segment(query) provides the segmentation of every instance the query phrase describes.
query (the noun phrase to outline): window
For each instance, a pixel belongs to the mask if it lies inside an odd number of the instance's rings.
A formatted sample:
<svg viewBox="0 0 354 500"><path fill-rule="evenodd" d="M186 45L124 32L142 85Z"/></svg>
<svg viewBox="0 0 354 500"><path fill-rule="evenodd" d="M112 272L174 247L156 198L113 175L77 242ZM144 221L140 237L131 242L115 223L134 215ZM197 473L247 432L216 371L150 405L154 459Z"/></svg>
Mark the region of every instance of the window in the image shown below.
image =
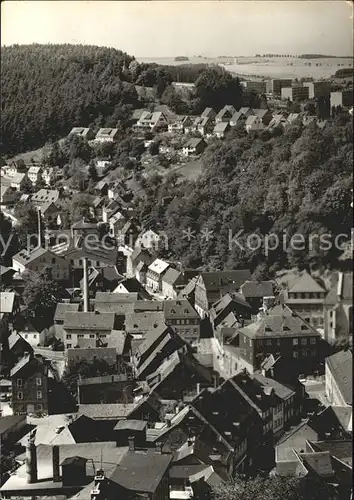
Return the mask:
<svg viewBox="0 0 354 500"><path fill-rule="evenodd" d="M37 339L37 334L34 334L33 337L35 339Z"/></svg>
<svg viewBox="0 0 354 500"><path fill-rule="evenodd" d="M293 345L298 345L298 339L297 338L293 338Z"/></svg>
<svg viewBox="0 0 354 500"><path fill-rule="evenodd" d="M92 339L95 338L95 334L90 334L89 337L90 338Z"/></svg>
<svg viewBox="0 0 354 500"><path fill-rule="evenodd" d="M279 346L281 345L280 339L277 339L276 341L276 345Z"/></svg>
<svg viewBox="0 0 354 500"><path fill-rule="evenodd" d="M24 336L26 340L28 338L28 334L26 334Z"/></svg>
<svg viewBox="0 0 354 500"><path fill-rule="evenodd" d="M249 341L249 346L252 346L252 343L250 338Z"/></svg>
<svg viewBox="0 0 354 500"><path fill-rule="evenodd" d="M43 405L41 404L37 404L36 407L37 411L42 411L43 409Z"/></svg>
<svg viewBox="0 0 354 500"><path fill-rule="evenodd" d="M293 357L296 358L298 357L298 353L297 352L293 352Z"/></svg>
<svg viewBox="0 0 354 500"><path fill-rule="evenodd" d="M67 334L66 337L67 339L71 339L72 338L71 334Z"/></svg>
<svg viewBox="0 0 354 500"><path fill-rule="evenodd" d="M39 377L37 377L36 380L36 384L37 386L41 386L42 384L42 379Z"/></svg>
<svg viewBox="0 0 354 500"><path fill-rule="evenodd" d="M23 385L23 380L21 379L17 379L17 387L22 387Z"/></svg>
<svg viewBox="0 0 354 500"><path fill-rule="evenodd" d="M267 346L271 346L272 344L272 340L268 339L267 338L266 344Z"/></svg>
<svg viewBox="0 0 354 500"><path fill-rule="evenodd" d="M310 343L312 344L316 344L316 338L315 337L311 337L310 339Z"/></svg>
<svg viewBox="0 0 354 500"><path fill-rule="evenodd" d="M23 391L22 393L21 391L17 393L17 398L20 400L24 399L23 398Z"/></svg>
<svg viewBox="0 0 354 500"><path fill-rule="evenodd" d="M55 264L56 260L55 258L52 258L52 264Z"/></svg>
<svg viewBox="0 0 354 500"><path fill-rule="evenodd" d="M37 391L37 400L42 399L42 391Z"/></svg>
<svg viewBox="0 0 354 500"><path fill-rule="evenodd" d="M81 338L84 338L84 334L79 334L78 333L77 338L83 339Z"/></svg>
<svg viewBox="0 0 354 500"><path fill-rule="evenodd" d="M68 349L72 347L72 344L67 344L66 347Z"/></svg>
<svg viewBox="0 0 354 500"><path fill-rule="evenodd" d="M301 341L301 345L307 345L307 338L302 338Z"/></svg>
<svg viewBox="0 0 354 500"><path fill-rule="evenodd" d="M105 338L108 336L105 334L100 334L99 337L101 338Z"/></svg>
<svg viewBox="0 0 354 500"><path fill-rule="evenodd" d="M320 326L323 326L324 322L324 318L323 317L319 317L318 320Z"/></svg>

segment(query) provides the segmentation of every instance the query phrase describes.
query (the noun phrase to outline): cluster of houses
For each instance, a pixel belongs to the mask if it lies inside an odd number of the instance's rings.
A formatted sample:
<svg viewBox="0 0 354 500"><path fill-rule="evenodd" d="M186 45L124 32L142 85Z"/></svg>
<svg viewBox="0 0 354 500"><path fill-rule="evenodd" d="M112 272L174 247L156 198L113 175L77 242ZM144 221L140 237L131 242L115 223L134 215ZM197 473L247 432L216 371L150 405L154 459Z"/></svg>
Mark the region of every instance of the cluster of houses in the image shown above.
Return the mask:
<svg viewBox="0 0 354 500"><path fill-rule="evenodd" d="M333 351L327 343L340 337L349 339L352 334L352 273L337 273L331 287L304 271L286 281L254 281L248 269L207 272L185 269L180 264L159 258L159 249L165 245L164 235L137 227L129 208L115 199L102 209L102 219L118 221L111 239L116 241L114 248L108 249L100 239L91 247L85 237L99 234L97 221L82 219L73 224L66 238L47 228L45 244L14 255L11 267L0 269L6 285L1 293L1 356L7 361L2 370L2 386L9 394L11 413L0 417L0 429L5 438L1 443L5 454L19 444L18 467L1 486L0 492L5 498L62 496L87 499L132 498L194 498L201 490L210 491L217 484L230 480L235 472L249 472L262 469L274 475L301 477L313 474L325 483L334 484L342 498L350 498L351 487L352 389L352 350ZM67 290L50 318L51 327L42 330L35 321L29 322L22 296L27 278L45 270ZM114 374L78 378L73 403L64 397L57 355L68 368L83 360L89 363L104 361L114 368ZM325 388L319 401L306 395L308 385L303 379L318 375ZM56 193L45 192L34 195L36 201L56 203Z"/></svg>

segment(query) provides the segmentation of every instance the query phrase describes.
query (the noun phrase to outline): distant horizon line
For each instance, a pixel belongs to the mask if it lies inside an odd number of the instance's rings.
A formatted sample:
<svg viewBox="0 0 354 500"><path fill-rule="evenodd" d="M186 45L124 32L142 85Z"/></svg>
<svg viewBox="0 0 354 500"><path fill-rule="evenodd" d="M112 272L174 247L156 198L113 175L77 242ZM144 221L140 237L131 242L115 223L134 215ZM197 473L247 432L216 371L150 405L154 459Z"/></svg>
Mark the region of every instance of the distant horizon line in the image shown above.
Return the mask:
<svg viewBox="0 0 354 500"><path fill-rule="evenodd" d="M232 58L243 58L266 57L279 57L275 54L286 57L288 55L291 57L297 57L307 55L321 56L323 58L327 57L332 58L348 58L353 59L354 55L321 54L320 52L307 52L283 54L275 52L276 51L244 55L211 55L199 54L187 55L183 54L171 55L135 55L126 51L126 50L115 46L106 44L102 45L82 42L33 42L29 43L12 43L8 45L1 43L1 47L25 46L36 45L71 45L94 46L106 48L112 48L126 53L136 59L162 59L180 57L213 59Z"/></svg>

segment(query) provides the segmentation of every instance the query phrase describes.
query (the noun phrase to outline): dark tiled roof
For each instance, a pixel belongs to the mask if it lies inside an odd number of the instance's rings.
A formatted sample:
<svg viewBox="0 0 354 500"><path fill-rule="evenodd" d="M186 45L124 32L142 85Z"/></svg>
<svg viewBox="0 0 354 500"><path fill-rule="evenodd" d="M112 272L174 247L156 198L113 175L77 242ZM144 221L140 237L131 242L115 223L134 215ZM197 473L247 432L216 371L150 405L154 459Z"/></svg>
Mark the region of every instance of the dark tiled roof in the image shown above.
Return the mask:
<svg viewBox="0 0 354 500"><path fill-rule="evenodd" d="M352 440L339 440L337 441L324 441L310 442L311 446L316 450L321 451L329 451L332 456L344 462L352 468L353 444Z"/></svg>
<svg viewBox="0 0 354 500"><path fill-rule="evenodd" d="M7 431L11 430L12 427L15 426L26 419L25 415L8 415L10 416L6 416L0 417L0 435L1 435Z"/></svg>
<svg viewBox="0 0 354 500"><path fill-rule="evenodd" d="M130 313L126 314L125 325L126 331L132 334L137 333L143 333L145 332L150 334L157 330L162 324L165 329L166 327L164 320L164 315L163 311L148 311L144 312L140 312Z"/></svg>
<svg viewBox="0 0 354 500"><path fill-rule="evenodd" d="M182 277L182 273L172 268L169 268L162 279L162 281L168 284L173 285L174 285L179 278Z"/></svg>
<svg viewBox="0 0 354 500"><path fill-rule="evenodd" d="M125 454L120 463L110 475L110 480L120 485L124 488L130 491L154 493L157 489L171 462L172 458L171 454L161 454L157 453L153 450L145 451L129 451Z"/></svg>
<svg viewBox="0 0 354 500"><path fill-rule="evenodd" d="M92 329L111 330L114 328L115 318L115 313L101 313L97 314L94 312L78 312L74 313L70 312L66 314L64 320L64 329L66 330L75 329L79 330Z"/></svg>
<svg viewBox="0 0 354 500"><path fill-rule="evenodd" d="M244 297L264 297L273 295L273 289L274 285L275 285L273 281L263 281L259 282L255 281L246 281L241 288L241 292Z"/></svg>
<svg viewBox="0 0 354 500"><path fill-rule="evenodd" d="M165 319L183 318L194 319L200 319L200 317L196 311L187 299L178 299L176 300L166 300L164 303L164 315Z"/></svg>
<svg viewBox="0 0 354 500"><path fill-rule="evenodd" d="M132 403L130 404L117 403L115 404L83 404L79 405L78 414L85 415L93 419L100 420L117 420L122 418L126 418L127 415L129 415L136 405Z"/></svg>
<svg viewBox="0 0 354 500"><path fill-rule="evenodd" d="M41 247L40 247L30 252L27 252L27 250L22 250L15 255L13 256L13 260L23 265L26 265L34 261L44 255L51 252Z"/></svg>
<svg viewBox="0 0 354 500"><path fill-rule="evenodd" d="M352 404L352 381L353 375L352 356L352 352L349 350L345 351L343 350L326 358L326 362L331 371L331 372L342 395L342 396L347 404Z"/></svg>
<svg viewBox="0 0 354 500"><path fill-rule="evenodd" d="M56 321L60 320L58 321L64 320L66 313L71 312L78 312L79 308L79 303L58 303L56 307L56 309L54 319Z"/></svg>
<svg viewBox="0 0 354 500"><path fill-rule="evenodd" d="M267 338L283 336L296 337L313 335L314 336L320 336L320 334L311 326L307 323L299 316L292 312L287 306L277 305L270 310L258 320L240 329L240 332L250 338Z"/></svg>
<svg viewBox="0 0 354 500"><path fill-rule="evenodd" d="M244 270L232 270L212 272L204 272L200 275L206 287L207 291L217 290L221 287L230 284L234 284L238 289L243 283L251 278L251 274L250 270L246 269Z"/></svg>

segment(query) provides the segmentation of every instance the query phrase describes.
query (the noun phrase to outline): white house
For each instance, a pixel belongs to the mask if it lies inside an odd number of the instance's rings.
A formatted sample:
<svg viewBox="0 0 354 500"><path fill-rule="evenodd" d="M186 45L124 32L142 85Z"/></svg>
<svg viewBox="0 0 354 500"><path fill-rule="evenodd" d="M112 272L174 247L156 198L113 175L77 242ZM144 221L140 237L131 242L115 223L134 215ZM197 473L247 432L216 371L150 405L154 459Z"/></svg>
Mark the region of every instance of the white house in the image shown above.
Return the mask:
<svg viewBox="0 0 354 500"><path fill-rule="evenodd" d="M152 264L148 268L146 278L147 287L151 289L154 293L162 290L162 279L168 268L170 267L169 264L161 259L155 259Z"/></svg>
<svg viewBox="0 0 354 500"><path fill-rule="evenodd" d="M42 176L42 167L38 166L31 166L28 171L27 173L28 177L33 185L36 185L40 180Z"/></svg>
<svg viewBox="0 0 354 500"><path fill-rule="evenodd" d="M192 155L197 155L202 153L205 149L207 145L203 139L199 138L191 138L184 146L182 151L183 155L187 156Z"/></svg>
<svg viewBox="0 0 354 500"><path fill-rule="evenodd" d="M19 196L19 192L17 190L10 186L6 185L1 185L1 194L0 203L3 205L13 204L14 202L18 200Z"/></svg>
<svg viewBox="0 0 354 500"><path fill-rule="evenodd" d="M117 140L119 133L118 134L118 129L114 128L101 128L97 133L95 139L95 141L100 142L113 142Z"/></svg>
<svg viewBox="0 0 354 500"><path fill-rule="evenodd" d="M163 233L157 233L150 229L139 235L136 241L135 246L137 248L157 249L164 242L166 246L167 240L167 236Z"/></svg>
<svg viewBox="0 0 354 500"><path fill-rule="evenodd" d="M262 121L262 120L259 116L253 115L249 115L251 116L248 116L245 122L245 128L248 133L251 131L262 130L266 127L265 126Z"/></svg>
<svg viewBox="0 0 354 500"><path fill-rule="evenodd" d="M345 351L343 350L332 355L326 358L325 363L325 375L326 395L330 403L330 404L340 406L352 406L352 382L353 376L352 353L349 349Z"/></svg>

